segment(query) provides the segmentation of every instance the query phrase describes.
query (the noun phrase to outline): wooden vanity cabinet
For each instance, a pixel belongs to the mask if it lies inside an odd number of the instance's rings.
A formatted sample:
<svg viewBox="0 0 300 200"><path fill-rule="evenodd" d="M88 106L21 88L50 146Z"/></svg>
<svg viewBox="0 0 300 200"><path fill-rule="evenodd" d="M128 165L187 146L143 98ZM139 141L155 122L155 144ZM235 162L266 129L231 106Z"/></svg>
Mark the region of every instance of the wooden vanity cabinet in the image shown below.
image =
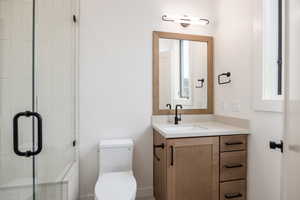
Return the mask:
<svg viewBox="0 0 300 200"><path fill-rule="evenodd" d="M247 135L231 135L229 136L220 136L220 196L220 200L230 200L228 199L237 200L246 200L246 191L247 169Z"/></svg>
<svg viewBox="0 0 300 200"><path fill-rule="evenodd" d="M155 200L167 200L167 192L166 194L167 188L167 174L166 161L167 157L166 144L166 139L159 134L158 132L154 131L153 144L154 142L153 155L153 180L154 192ZM156 145L158 146L163 144L165 146L161 147L155 147Z"/></svg>
<svg viewBox="0 0 300 200"><path fill-rule="evenodd" d="M195 138L173 139L167 140L167 196L169 200L197 200L201 199L210 200L218 200L219 196L219 141L218 137L205 137L203 138Z"/></svg>
<svg viewBox="0 0 300 200"><path fill-rule="evenodd" d="M164 144L164 148L158 147L154 148L154 194L156 200L219 200L219 137L188 138L176 139L165 139L158 133L154 131L154 145L157 146Z"/></svg>
<svg viewBox="0 0 300 200"><path fill-rule="evenodd" d="M223 136L203 137L189 138L167 139L157 132L154 131L154 175L154 195L156 200L224 200L228 199L239 200L245 200L246 188L246 136L233 136L234 138L230 138L231 136Z"/></svg>

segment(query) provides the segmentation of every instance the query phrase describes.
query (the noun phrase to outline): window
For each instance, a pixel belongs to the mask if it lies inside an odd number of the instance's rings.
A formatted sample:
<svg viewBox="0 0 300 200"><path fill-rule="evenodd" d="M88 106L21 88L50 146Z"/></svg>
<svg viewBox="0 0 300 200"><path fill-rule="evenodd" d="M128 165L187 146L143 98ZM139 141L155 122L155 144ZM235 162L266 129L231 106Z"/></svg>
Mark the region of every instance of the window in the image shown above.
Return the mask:
<svg viewBox="0 0 300 200"><path fill-rule="evenodd" d="M283 8L283 0L254 0L256 8L254 11L254 37L253 46L254 50L253 65L253 71L254 75L253 80L253 98L254 110L268 112L283 112L283 74L284 68L282 64L283 53L283 49L282 47L284 42L283 37Z"/></svg>
<svg viewBox="0 0 300 200"><path fill-rule="evenodd" d="M190 97L190 66L189 60L190 62L189 53L189 41L185 40L180 40L180 49L179 47L180 54L179 52L180 59L180 63L179 68L180 68L179 72L180 80L180 86L179 93L180 98L189 99Z"/></svg>
<svg viewBox="0 0 300 200"><path fill-rule="evenodd" d="M263 11L263 78L262 82L263 86L262 95L263 100L282 100L282 72L283 74L282 65L282 0L264 0Z"/></svg>

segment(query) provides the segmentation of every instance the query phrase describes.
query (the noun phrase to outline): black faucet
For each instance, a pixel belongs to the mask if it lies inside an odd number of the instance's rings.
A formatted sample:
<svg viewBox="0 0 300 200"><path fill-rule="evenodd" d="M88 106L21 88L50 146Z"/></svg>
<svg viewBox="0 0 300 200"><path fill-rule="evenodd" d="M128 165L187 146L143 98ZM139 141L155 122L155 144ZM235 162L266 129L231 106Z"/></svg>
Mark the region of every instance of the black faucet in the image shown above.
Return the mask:
<svg viewBox="0 0 300 200"><path fill-rule="evenodd" d="M181 115L182 114L178 115L178 108L182 109L184 107L182 105L178 104L177 106L176 104L175 111L175 120L174 121L175 125L178 125L178 122L181 121Z"/></svg>

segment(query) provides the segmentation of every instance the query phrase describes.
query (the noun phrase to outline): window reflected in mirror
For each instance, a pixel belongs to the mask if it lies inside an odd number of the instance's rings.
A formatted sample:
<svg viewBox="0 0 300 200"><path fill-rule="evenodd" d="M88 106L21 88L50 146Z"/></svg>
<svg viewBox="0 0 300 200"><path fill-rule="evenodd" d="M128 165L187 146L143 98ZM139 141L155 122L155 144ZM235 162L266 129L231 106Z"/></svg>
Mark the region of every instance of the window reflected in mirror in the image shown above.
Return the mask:
<svg viewBox="0 0 300 200"><path fill-rule="evenodd" d="M207 51L208 46L207 42L173 39L159 38L159 81L159 109L166 109L166 104L171 104L173 109L177 103L183 105L184 109L207 109L207 88L208 50Z"/></svg>

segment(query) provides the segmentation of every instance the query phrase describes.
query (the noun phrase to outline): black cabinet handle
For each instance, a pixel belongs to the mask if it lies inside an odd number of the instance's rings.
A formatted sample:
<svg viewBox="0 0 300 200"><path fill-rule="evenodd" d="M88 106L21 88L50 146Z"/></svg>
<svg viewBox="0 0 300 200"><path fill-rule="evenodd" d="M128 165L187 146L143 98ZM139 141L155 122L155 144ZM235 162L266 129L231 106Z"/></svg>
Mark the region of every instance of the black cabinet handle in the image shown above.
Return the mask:
<svg viewBox="0 0 300 200"><path fill-rule="evenodd" d="M175 165L174 164L174 147L172 146L170 146L171 150L171 166Z"/></svg>
<svg viewBox="0 0 300 200"><path fill-rule="evenodd" d="M162 144L158 145L154 145L153 152L153 154L157 161L160 161L160 159L157 155L155 149L158 148L164 149L165 146L163 142Z"/></svg>
<svg viewBox="0 0 300 200"><path fill-rule="evenodd" d="M227 142L225 143L227 146L238 145L242 145L244 143L242 142Z"/></svg>
<svg viewBox="0 0 300 200"><path fill-rule="evenodd" d="M223 196L227 199L231 199L238 198L244 196L240 193L229 193L231 194L226 194Z"/></svg>
<svg viewBox="0 0 300 200"><path fill-rule="evenodd" d="M15 115L13 119L13 143L14 151L17 155L27 157L33 156L39 154L42 150L43 146L42 141L42 119L41 115L35 112L27 111L23 112L21 112ZM19 148L19 124L18 122L20 117L34 117L36 118L38 123L37 124L38 142L38 147L36 151L31 151L29 150L25 152L20 151Z"/></svg>
<svg viewBox="0 0 300 200"><path fill-rule="evenodd" d="M158 145L154 145L154 148L160 148L164 149L165 146L163 142L162 144Z"/></svg>
<svg viewBox="0 0 300 200"><path fill-rule="evenodd" d="M234 168L240 168L244 166L241 164L227 164L225 165L224 166L224 167L229 169Z"/></svg>

